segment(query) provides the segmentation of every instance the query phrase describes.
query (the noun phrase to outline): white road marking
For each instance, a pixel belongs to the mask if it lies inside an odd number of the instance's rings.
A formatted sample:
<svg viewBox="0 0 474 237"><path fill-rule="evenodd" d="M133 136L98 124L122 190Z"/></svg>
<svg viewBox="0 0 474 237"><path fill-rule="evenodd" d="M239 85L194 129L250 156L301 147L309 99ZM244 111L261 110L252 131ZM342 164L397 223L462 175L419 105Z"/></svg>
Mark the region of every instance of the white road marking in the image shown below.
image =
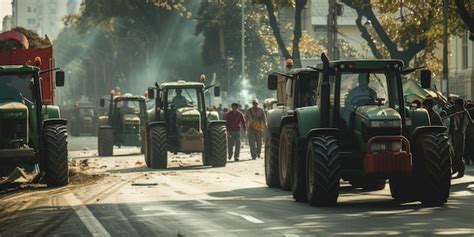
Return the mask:
<svg viewBox="0 0 474 237"><path fill-rule="evenodd" d="M214 204L208 201L204 200L195 200L198 202L204 205L214 206L217 204Z"/></svg>
<svg viewBox="0 0 474 237"><path fill-rule="evenodd" d="M80 219L93 236L111 236L107 231L101 224L87 207L83 205L83 204L75 195L71 193L68 193L64 195L63 196L66 201L74 210Z"/></svg>
<svg viewBox="0 0 474 237"><path fill-rule="evenodd" d="M295 234L284 234L285 237L299 237L299 235Z"/></svg>
<svg viewBox="0 0 474 237"><path fill-rule="evenodd" d="M240 214L233 212L226 212L231 215L238 216L250 222L258 224L264 223L265 222L254 217L247 215Z"/></svg>

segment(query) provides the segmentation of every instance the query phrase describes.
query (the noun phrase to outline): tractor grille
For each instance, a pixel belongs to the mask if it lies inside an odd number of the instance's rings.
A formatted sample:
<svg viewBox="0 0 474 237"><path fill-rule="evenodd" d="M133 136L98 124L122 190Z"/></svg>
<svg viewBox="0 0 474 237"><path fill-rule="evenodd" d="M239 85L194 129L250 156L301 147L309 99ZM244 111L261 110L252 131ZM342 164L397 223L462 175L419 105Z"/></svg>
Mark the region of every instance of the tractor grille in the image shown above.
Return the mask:
<svg viewBox="0 0 474 237"><path fill-rule="evenodd" d="M10 140L25 139L26 137L26 127L25 120L24 118L21 118L17 119L9 119L5 120L0 123L0 132L2 139Z"/></svg>

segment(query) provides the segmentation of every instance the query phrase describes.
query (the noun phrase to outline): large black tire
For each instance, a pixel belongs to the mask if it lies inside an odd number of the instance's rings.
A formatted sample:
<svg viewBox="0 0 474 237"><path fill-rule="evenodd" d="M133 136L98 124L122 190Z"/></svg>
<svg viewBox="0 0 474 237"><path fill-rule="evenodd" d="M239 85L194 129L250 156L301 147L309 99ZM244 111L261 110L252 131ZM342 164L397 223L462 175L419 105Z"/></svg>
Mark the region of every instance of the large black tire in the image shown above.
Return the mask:
<svg viewBox="0 0 474 237"><path fill-rule="evenodd" d="M150 167L154 169L166 169L168 161L168 146L166 129L161 126L152 126L150 129L150 140L149 157Z"/></svg>
<svg viewBox="0 0 474 237"><path fill-rule="evenodd" d="M213 125L209 127L208 132L211 146L209 150L209 157L205 157L209 160L202 163L208 163L213 167L225 167L227 160L227 152L228 146L227 133L225 125Z"/></svg>
<svg viewBox="0 0 474 237"><path fill-rule="evenodd" d="M44 172L44 180L47 185L53 187L65 186L69 183L69 179L67 139L67 127L63 125L52 125L44 127L44 150L42 153L42 168Z"/></svg>
<svg viewBox="0 0 474 237"><path fill-rule="evenodd" d="M298 136L296 132L298 129L294 129L295 133L291 142L292 152L293 155L291 169L291 183L293 198L298 202L307 202L306 177L306 146L298 143Z"/></svg>
<svg viewBox="0 0 474 237"><path fill-rule="evenodd" d="M279 176L279 156L278 154L279 150L278 145L279 147L279 135L275 133L268 131L266 136L265 147L265 154L264 158L265 166L265 173L266 183L268 187L280 187Z"/></svg>
<svg viewBox="0 0 474 237"><path fill-rule="evenodd" d="M417 200L417 192L416 187L414 183L415 181L412 175L405 175L407 176L402 176L390 178L389 180L391 195L395 200L396 201L400 203L412 202Z"/></svg>
<svg viewBox="0 0 474 237"><path fill-rule="evenodd" d="M307 170L306 168L307 178L306 182L307 190L307 196L309 204L313 206L329 206L336 205L339 194L341 163L339 155L339 148L337 139L332 136L316 136L309 141L307 151Z"/></svg>
<svg viewBox="0 0 474 237"><path fill-rule="evenodd" d="M423 205L430 206L440 206L447 202L450 193L451 183L451 159L450 146L448 142L448 136L443 133L439 134L433 133L427 133L421 135L415 142L415 147L413 148L415 175L416 180L418 185L419 197Z"/></svg>
<svg viewBox="0 0 474 237"><path fill-rule="evenodd" d="M114 132L112 128L110 127L101 127L100 129L99 127L98 138L98 155L101 156L112 156L113 154L114 136Z"/></svg>
<svg viewBox="0 0 474 237"><path fill-rule="evenodd" d="M279 178L280 188L287 191L291 191L291 167L293 154L292 153L294 149L292 147L292 142L294 138L294 125L290 124L285 124L282 128L280 135L279 148Z"/></svg>

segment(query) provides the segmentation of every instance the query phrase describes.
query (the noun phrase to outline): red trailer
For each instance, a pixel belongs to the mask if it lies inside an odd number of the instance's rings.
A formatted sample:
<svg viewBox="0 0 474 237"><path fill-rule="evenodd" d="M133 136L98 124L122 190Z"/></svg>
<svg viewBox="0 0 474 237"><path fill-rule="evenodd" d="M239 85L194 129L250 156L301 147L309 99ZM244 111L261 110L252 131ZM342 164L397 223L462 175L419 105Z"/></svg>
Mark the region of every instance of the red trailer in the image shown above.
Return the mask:
<svg viewBox="0 0 474 237"><path fill-rule="evenodd" d="M29 48L29 44L27 38L21 33L14 31L8 31L0 34L0 44L8 40L14 40L19 42L22 46L22 48L5 51L0 51L0 65L21 65L25 64L34 65L38 65L42 71L54 68L55 64L53 56L53 47L41 48ZM41 73L42 83L42 90L43 102L48 105L54 105L55 87L54 72ZM39 65L38 58L41 62Z"/></svg>

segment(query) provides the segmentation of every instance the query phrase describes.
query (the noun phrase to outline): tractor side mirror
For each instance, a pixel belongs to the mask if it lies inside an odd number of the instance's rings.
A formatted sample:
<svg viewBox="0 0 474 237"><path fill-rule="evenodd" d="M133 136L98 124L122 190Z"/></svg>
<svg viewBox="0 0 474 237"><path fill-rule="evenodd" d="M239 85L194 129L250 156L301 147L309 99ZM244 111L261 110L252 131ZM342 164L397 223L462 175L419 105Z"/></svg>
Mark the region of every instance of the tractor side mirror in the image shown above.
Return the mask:
<svg viewBox="0 0 474 237"><path fill-rule="evenodd" d="M148 88L148 98L150 99L154 99L155 97L155 90L152 88Z"/></svg>
<svg viewBox="0 0 474 237"><path fill-rule="evenodd" d="M105 106L105 99L101 98L100 101L100 106L103 107Z"/></svg>
<svg viewBox="0 0 474 237"><path fill-rule="evenodd" d="M271 90L275 90L277 89L278 81L278 76L274 74L270 74L269 76L268 74L268 89Z"/></svg>
<svg viewBox="0 0 474 237"><path fill-rule="evenodd" d="M65 75L64 71L56 71L55 75L56 85L58 87L63 87L64 85L65 77Z"/></svg>
<svg viewBox="0 0 474 237"><path fill-rule="evenodd" d="M220 88L221 87L218 86L214 87L214 95L215 97L219 97L220 95Z"/></svg>
<svg viewBox="0 0 474 237"><path fill-rule="evenodd" d="M427 89L431 88L431 77L432 75L430 70L421 70L420 73L420 78L421 86L422 88Z"/></svg>

